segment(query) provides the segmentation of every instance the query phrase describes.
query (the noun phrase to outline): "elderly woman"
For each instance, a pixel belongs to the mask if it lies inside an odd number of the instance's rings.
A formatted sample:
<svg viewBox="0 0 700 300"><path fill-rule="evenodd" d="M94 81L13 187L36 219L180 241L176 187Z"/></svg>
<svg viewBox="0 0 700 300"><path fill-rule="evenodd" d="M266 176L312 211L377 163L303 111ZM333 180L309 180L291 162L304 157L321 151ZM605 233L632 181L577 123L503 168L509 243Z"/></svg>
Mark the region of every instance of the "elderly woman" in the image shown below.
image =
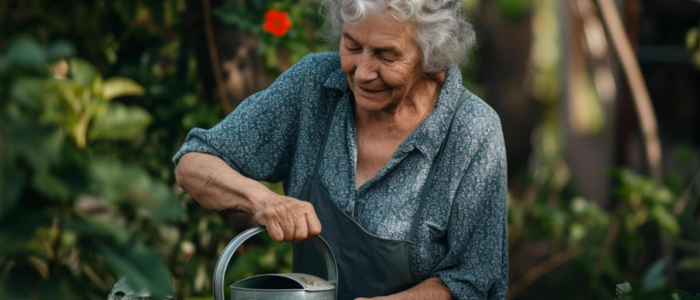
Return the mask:
<svg viewBox="0 0 700 300"><path fill-rule="evenodd" d="M339 262L339 299L376 297L387 299L504 299L507 292L508 272L506 205L506 160L500 120L493 110L463 87L459 68L475 38L473 30L465 20L461 0L327 0L322 7L331 32L339 41L339 52L308 55L279 77L269 88L250 97L211 130L193 129L174 158L178 183L207 209L245 211L267 228L275 241L303 241L320 234L328 241ZM295 243L294 271L323 276L326 269L316 249L307 243ZM287 197L273 193L258 181L283 182Z"/></svg>

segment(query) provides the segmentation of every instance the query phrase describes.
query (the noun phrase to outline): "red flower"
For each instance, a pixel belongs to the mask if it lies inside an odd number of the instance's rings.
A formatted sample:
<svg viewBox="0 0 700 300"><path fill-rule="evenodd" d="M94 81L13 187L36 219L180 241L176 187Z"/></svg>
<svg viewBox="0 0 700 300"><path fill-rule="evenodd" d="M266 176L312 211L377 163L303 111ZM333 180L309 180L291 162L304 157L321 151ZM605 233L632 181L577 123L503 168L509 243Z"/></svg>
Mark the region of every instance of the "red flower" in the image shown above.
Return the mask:
<svg viewBox="0 0 700 300"><path fill-rule="evenodd" d="M286 33L292 26L289 16L287 12L279 11L274 9L270 9L264 16L265 20L263 27L264 30L271 33L277 37L280 37L286 34Z"/></svg>

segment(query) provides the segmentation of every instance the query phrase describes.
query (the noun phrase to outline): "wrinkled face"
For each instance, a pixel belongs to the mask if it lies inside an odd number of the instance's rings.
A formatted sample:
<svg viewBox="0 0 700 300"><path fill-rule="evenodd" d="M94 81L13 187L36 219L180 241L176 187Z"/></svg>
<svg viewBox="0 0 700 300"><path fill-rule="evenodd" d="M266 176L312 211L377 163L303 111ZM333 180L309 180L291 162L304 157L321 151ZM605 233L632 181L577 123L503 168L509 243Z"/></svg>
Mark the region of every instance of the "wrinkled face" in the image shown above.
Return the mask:
<svg viewBox="0 0 700 300"><path fill-rule="evenodd" d="M414 30L413 26L409 23L396 20L390 13L385 12L381 14L369 14L365 21L356 25L344 24L340 47L341 66L347 75L348 83L355 97L355 104L358 109L369 111L384 111L393 114L396 108L416 85L420 81L424 79L422 67L421 51L413 38Z"/></svg>

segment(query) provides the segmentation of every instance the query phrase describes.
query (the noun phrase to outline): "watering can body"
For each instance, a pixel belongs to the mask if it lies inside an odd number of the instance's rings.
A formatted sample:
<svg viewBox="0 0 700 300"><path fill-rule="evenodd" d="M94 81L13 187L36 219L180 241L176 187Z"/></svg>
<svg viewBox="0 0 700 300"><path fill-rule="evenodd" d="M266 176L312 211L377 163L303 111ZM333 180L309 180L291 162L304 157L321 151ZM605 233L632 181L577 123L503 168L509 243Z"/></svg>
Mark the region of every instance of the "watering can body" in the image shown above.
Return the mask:
<svg viewBox="0 0 700 300"><path fill-rule="evenodd" d="M230 300L276 300L280 299L297 300L333 300L337 298L337 285L338 273L336 260L328 244L320 236L315 239L315 243L323 250L323 254L327 268L328 279L325 280L315 276L300 273L278 274L263 274L247 278L230 285ZM241 233L232 240L223 251L216 264L213 280L214 300L224 300L224 278L225 272L231 258L239 246L249 238L265 230L265 227L254 227Z"/></svg>
<svg viewBox="0 0 700 300"><path fill-rule="evenodd" d="M270 300L294 299L315 300L331 300L335 299L335 287L323 279L311 275L295 273L289 274L266 274L255 276L238 281L230 286L231 300L263 299Z"/></svg>

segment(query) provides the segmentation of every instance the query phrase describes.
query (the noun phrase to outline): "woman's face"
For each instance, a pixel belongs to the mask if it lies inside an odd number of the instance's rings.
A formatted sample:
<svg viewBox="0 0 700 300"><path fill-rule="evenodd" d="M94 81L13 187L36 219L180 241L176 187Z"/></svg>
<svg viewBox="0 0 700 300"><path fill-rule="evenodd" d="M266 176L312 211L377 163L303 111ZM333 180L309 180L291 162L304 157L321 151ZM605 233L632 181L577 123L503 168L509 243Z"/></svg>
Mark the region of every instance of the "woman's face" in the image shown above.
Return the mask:
<svg viewBox="0 0 700 300"><path fill-rule="evenodd" d="M386 12L381 14L369 14L365 21L356 25L344 24L340 47L340 55L342 68L346 72L349 85L354 94L356 108L367 111L384 111L393 114L399 104L421 80L424 80L420 50L413 38L414 29L411 24L396 20L390 13Z"/></svg>

